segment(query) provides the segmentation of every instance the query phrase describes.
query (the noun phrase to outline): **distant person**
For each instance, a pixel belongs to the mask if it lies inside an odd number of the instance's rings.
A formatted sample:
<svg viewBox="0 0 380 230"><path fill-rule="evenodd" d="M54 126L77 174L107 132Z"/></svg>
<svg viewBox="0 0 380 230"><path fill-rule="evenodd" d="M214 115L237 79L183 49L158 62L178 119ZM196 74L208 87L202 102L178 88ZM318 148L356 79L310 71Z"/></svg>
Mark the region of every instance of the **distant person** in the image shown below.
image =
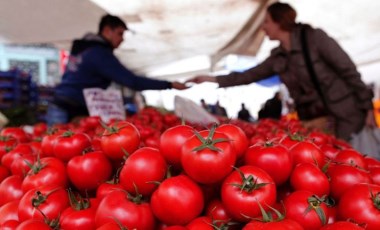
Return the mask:
<svg viewBox="0 0 380 230"><path fill-rule="evenodd" d="M245 121L251 121L251 116L249 110L247 110L244 103L242 103L241 106L241 108L239 112L238 113L238 118Z"/></svg>
<svg viewBox="0 0 380 230"><path fill-rule="evenodd" d="M270 99L266 101L266 102L259 112L258 115L258 119L269 118L273 119L278 120L281 118L282 114L282 105L281 94L278 92L276 92L273 98Z"/></svg>
<svg viewBox="0 0 380 230"><path fill-rule="evenodd" d="M105 89L113 82L130 88L139 91L151 89L159 90L164 89L184 89L188 88L182 83L151 79L142 76L138 76L121 64L113 52L123 41L123 34L128 28L126 24L118 17L107 14L101 18L97 34L86 34L82 39L76 40L73 43L68 63L60 84L56 86L53 100L49 103L47 115L47 121L50 126L57 123L66 123L76 116L86 116L88 113L83 93L83 89L90 88L100 88Z"/></svg>
<svg viewBox="0 0 380 230"><path fill-rule="evenodd" d="M249 84L278 74L281 80L287 87L291 97L294 101L298 115L306 127L324 130L329 129L330 120L334 120L334 130L337 137L347 140L351 139L352 134L357 133L365 126L374 127L375 123L372 101L373 93L364 83L355 65L347 54L334 39L327 35L323 30L314 28L309 25L296 23L296 12L288 3L275 2L268 7L262 27L269 39L279 41L280 45L273 49L269 57L260 64L243 72L234 72L221 76L199 75L187 81L196 83L209 82L217 82L220 87L225 87Z"/></svg>
<svg viewBox="0 0 380 230"><path fill-rule="evenodd" d="M225 108L222 106L221 106L219 101L217 101L213 108L214 109L213 114L220 116L222 116L227 117L227 113Z"/></svg>

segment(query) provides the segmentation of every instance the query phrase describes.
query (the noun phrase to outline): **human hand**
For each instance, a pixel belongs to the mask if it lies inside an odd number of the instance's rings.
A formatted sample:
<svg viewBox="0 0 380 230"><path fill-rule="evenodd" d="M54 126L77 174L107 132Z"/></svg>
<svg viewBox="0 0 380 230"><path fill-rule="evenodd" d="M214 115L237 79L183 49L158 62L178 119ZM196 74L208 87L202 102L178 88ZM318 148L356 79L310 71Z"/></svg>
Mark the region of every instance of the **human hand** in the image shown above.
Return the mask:
<svg viewBox="0 0 380 230"><path fill-rule="evenodd" d="M190 87L186 86L186 84L175 81L176 82L172 82L172 88L176 89L181 90L189 88Z"/></svg>
<svg viewBox="0 0 380 230"><path fill-rule="evenodd" d="M198 75L186 81L186 83L194 83L199 84L205 82L216 82L216 78L212 76L208 75Z"/></svg>
<svg viewBox="0 0 380 230"><path fill-rule="evenodd" d="M374 115L374 111L372 110L368 110L365 123L366 125L367 126L371 128L377 127L376 121Z"/></svg>

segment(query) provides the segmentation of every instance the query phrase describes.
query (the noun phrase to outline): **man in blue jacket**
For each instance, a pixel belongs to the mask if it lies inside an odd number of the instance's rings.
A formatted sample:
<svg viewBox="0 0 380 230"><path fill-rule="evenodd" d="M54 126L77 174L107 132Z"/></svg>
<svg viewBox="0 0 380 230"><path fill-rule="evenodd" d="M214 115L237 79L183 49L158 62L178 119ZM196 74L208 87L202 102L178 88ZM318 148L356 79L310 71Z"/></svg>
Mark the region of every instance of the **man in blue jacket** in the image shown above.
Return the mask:
<svg viewBox="0 0 380 230"><path fill-rule="evenodd" d="M121 64L117 57L113 54L113 50L119 46L123 40L123 34L125 30L128 30L127 26L120 18L107 14L100 19L98 34L86 34L82 39L74 41L72 47L68 63L60 84L55 89L54 100L48 105L47 120L48 125L60 123L66 123L76 116L88 115L87 109L83 93L83 89L88 88L101 88L105 89L113 82L130 88L139 91L151 89L157 90L164 89L186 89L185 84L178 82L171 82L146 78L146 77L136 75Z"/></svg>

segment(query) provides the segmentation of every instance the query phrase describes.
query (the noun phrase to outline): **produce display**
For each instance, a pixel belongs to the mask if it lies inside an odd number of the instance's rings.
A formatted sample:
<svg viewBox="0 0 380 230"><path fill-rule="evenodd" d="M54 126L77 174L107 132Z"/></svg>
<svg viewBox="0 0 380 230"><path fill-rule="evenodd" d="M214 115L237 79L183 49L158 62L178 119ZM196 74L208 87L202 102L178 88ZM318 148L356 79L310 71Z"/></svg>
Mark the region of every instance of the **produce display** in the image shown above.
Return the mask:
<svg viewBox="0 0 380 230"><path fill-rule="evenodd" d="M148 107L122 121L101 122L100 117L82 117L68 124L62 124L48 128L45 123L37 123L30 130L23 127L5 127L0 132L0 229L79 229L83 230L98 229L106 230L119 229L197 230L256 229L305 229L309 230L328 229L359 229L380 230L380 162L376 159L365 156L343 141L317 130L306 130L298 120L286 119L278 120L264 119L254 123L218 117L220 124L199 125L185 122L171 112L164 112L152 107Z"/></svg>

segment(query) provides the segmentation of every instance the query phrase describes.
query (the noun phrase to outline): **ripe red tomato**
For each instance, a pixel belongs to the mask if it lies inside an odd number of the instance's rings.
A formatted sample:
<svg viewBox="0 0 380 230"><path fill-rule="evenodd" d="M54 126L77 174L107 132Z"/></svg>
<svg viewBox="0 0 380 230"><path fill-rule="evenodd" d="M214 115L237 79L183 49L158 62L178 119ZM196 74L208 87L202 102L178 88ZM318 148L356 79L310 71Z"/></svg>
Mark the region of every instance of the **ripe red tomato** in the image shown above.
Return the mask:
<svg viewBox="0 0 380 230"><path fill-rule="evenodd" d="M244 161L246 165L250 165L258 167L262 169L268 173L272 178L277 185L281 185L285 183L288 179L292 170L293 166L292 161L289 154L287 149L280 145L267 142L261 145L250 146L244 156Z"/></svg>
<svg viewBox="0 0 380 230"><path fill-rule="evenodd" d="M140 194L144 196L150 196L157 187L157 183L151 183L154 182L162 182L165 178L167 170L167 166L166 162L164 158L160 153L158 149L150 148L148 147L144 147L137 150L133 154L128 157L120 173L120 184L130 193L135 195Z"/></svg>
<svg viewBox="0 0 380 230"><path fill-rule="evenodd" d="M363 230L368 228L366 228L360 227L359 225L348 221L338 221L324 226L319 230Z"/></svg>
<svg viewBox="0 0 380 230"><path fill-rule="evenodd" d="M43 221L45 220L35 219L29 219L22 222L17 226L17 230L50 230L52 229L48 224Z"/></svg>
<svg viewBox="0 0 380 230"><path fill-rule="evenodd" d="M32 189L25 193L21 199L19 204L18 215L20 221L24 221L29 219L33 219L44 220L45 217L40 213L42 212L49 220L53 219L58 218L61 213L65 208L69 206L69 201L67 192L64 188L48 185L47 185L34 189Z"/></svg>
<svg viewBox="0 0 380 230"><path fill-rule="evenodd" d="M59 130L55 129L43 136L41 142L41 153L40 157L42 158L43 157L54 156L54 148L57 138L57 137L62 136L60 135L66 131L62 130Z"/></svg>
<svg viewBox="0 0 380 230"><path fill-rule="evenodd" d="M8 169L9 168L4 167L6 166L0 165L0 183L6 178L10 175L10 173Z"/></svg>
<svg viewBox="0 0 380 230"><path fill-rule="evenodd" d="M319 167L322 168L324 165L324 156L320 149L314 144L309 142L303 141L305 142L299 142L289 149L289 153L293 161L293 166L295 166L300 163L311 163L315 164Z"/></svg>
<svg viewBox="0 0 380 230"><path fill-rule="evenodd" d="M107 223L112 222L116 219L124 226L128 229L155 229L155 219L150 206L149 203L138 200L133 201L129 199L129 196L126 191L120 190L115 190L103 198L100 203L97 209L95 216L95 221L97 228Z"/></svg>
<svg viewBox="0 0 380 230"><path fill-rule="evenodd" d="M204 130L189 138L183 145L181 152L181 161L184 171L194 180L199 183L210 184L220 182L231 172L236 161L236 151L228 140L227 136L214 130L208 131L209 130Z"/></svg>
<svg viewBox="0 0 380 230"><path fill-rule="evenodd" d="M73 204L62 212L59 218L60 226L61 229L72 229L91 230L96 229L95 220L95 215L98 204L92 206L92 200L87 199L79 198L79 200L75 200Z"/></svg>
<svg viewBox="0 0 380 230"><path fill-rule="evenodd" d="M329 181L328 177L321 171L321 169L314 164L310 163L301 163L296 166L292 172L290 179L290 184L294 190L304 190L309 191L318 196L321 197L324 195L328 196L330 192L330 188Z"/></svg>
<svg viewBox="0 0 380 230"><path fill-rule="evenodd" d="M380 211L378 206L380 197L380 186L372 184L366 184L357 184L353 186L349 189L344 192L339 202L338 207L338 215L340 220L345 220L349 219L354 221L356 223L365 223L365 229L370 230L380 229Z"/></svg>
<svg viewBox="0 0 380 230"><path fill-rule="evenodd" d="M16 175L12 175L3 180L0 184L0 206L1 206L11 201L18 200L20 200L24 193L21 188L22 180L23 180L20 176Z"/></svg>
<svg viewBox="0 0 380 230"><path fill-rule="evenodd" d="M16 200L12 201L0 206L0 226L4 224L6 222L11 220L15 220L17 221L19 220L18 213L19 200Z"/></svg>
<svg viewBox="0 0 380 230"><path fill-rule="evenodd" d="M100 200L101 200L107 195L112 192L116 190L123 190L124 188L117 182L114 183L110 182L106 182L101 184L100 184L97 189L96 194L96 198Z"/></svg>
<svg viewBox="0 0 380 230"><path fill-rule="evenodd" d="M369 168L370 176L374 184L380 185L380 168L371 168L370 170Z"/></svg>
<svg viewBox="0 0 380 230"><path fill-rule="evenodd" d="M338 152L338 153L334 159L334 162L348 164L350 165L359 167L363 169L367 169L367 165L365 159L363 155L357 151L353 149L345 149Z"/></svg>
<svg viewBox="0 0 380 230"><path fill-rule="evenodd" d="M76 133L69 131L67 131L62 134L55 139L55 144L53 148L54 155L61 160L65 162L69 161L72 157L81 155L85 150L91 146L90 138L89 138L87 134L83 133Z"/></svg>
<svg viewBox="0 0 380 230"><path fill-rule="evenodd" d="M162 222L169 225L184 225L188 223L196 217L202 212L204 205L204 200L201 188L192 180L188 176L182 175L169 178L163 181L153 193L151 197L151 204L152 210L156 217Z"/></svg>
<svg viewBox="0 0 380 230"><path fill-rule="evenodd" d="M124 121L118 122L113 122L104 132L101 138L101 147L105 155L110 158L116 160L121 160L125 157L125 153L132 154L139 147L140 143L140 135L136 127L132 124Z"/></svg>
<svg viewBox="0 0 380 230"><path fill-rule="evenodd" d="M20 143L25 143L30 141L31 139L30 135L24 131L21 127L5 127L7 128L3 128L0 133L0 136L7 136L11 137L15 139Z"/></svg>
<svg viewBox="0 0 380 230"><path fill-rule="evenodd" d="M349 189L354 185L360 183L372 183L371 177L368 172L352 166L348 165L335 164L331 164L328 169L327 174L330 179L330 193L331 197L338 201L344 192Z"/></svg>
<svg viewBox="0 0 380 230"><path fill-rule="evenodd" d="M89 191L97 189L98 186L109 179L112 173L112 166L108 158L100 151L90 152L79 156L75 156L68 161L67 166L67 173L70 180L73 185L78 189L82 191Z"/></svg>
<svg viewBox="0 0 380 230"><path fill-rule="evenodd" d="M177 169L182 168L181 163L181 149L183 145L190 137L194 135L194 130L191 126L185 125L179 125L166 129L160 137L160 146L159 148L161 153L164 157L168 163Z"/></svg>
<svg viewBox="0 0 380 230"><path fill-rule="evenodd" d="M295 191L285 198L284 203L285 208L286 212L286 218L294 220L300 224L304 229L315 230L320 229L323 225L327 224L328 216L328 209L326 205L321 198L315 196L312 192L306 191Z"/></svg>
<svg viewBox="0 0 380 230"><path fill-rule="evenodd" d="M14 161L19 158L23 158L24 156L31 155L33 154L33 150L30 145L25 143L20 143L22 144L19 144L14 148L3 156L1 160L1 164L11 170L11 167ZM22 167L23 169L25 164L25 162L22 166L20 165L14 165L20 167L20 171ZM27 171L30 169L28 168L29 169L25 171ZM19 175L22 176L24 175Z"/></svg>
<svg viewBox="0 0 380 230"><path fill-rule="evenodd" d="M194 219L189 223L186 225L186 229L191 230L213 230L215 229L213 221L210 217L202 216L201 216Z"/></svg>
<svg viewBox="0 0 380 230"><path fill-rule="evenodd" d="M244 154L248 147L249 143L249 141L246 135L243 130L239 127L235 125L231 124L222 124L216 128L216 132L224 133L228 138L231 142L233 147L235 148L237 159L243 157Z"/></svg>
<svg viewBox="0 0 380 230"><path fill-rule="evenodd" d="M222 184L221 193L221 199L227 211L233 219L243 222L248 222L252 218L259 216L261 213L258 203L272 206L276 200L276 186L272 178L263 170L257 167L246 165L248 166L243 166L236 170L226 177ZM269 209L267 206L264 206L265 211Z"/></svg>
<svg viewBox="0 0 380 230"><path fill-rule="evenodd" d="M304 230L304 229L300 224L293 220L289 219L284 219L282 220L270 222L264 222L257 220L250 221L247 225L244 226L242 230L258 230L256 229L265 230Z"/></svg>
<svg viewBox="0 0 380 230"><path fill-rule="evenodd" d="M231 221L232 218L229 216L225 207L221 200L217 199L213 199L215 200L211 200L207 205L205 211L206 216L207 216L213 220L216 220L217 222L216 224L219 228L221 224L225 224Z"/></svg>
<svg viewBox="0 0 380 230"><path fill-rule="evenodd" d="M50 185L56 185L57 187L61 187L66 188L68 183L67 173L66 172L66 168L63 162L56 158L51 157L47 157L36 161L32 168L27 174L24 179L22 183L22 190L25 192L38 187L49 184Z"/></svg>

